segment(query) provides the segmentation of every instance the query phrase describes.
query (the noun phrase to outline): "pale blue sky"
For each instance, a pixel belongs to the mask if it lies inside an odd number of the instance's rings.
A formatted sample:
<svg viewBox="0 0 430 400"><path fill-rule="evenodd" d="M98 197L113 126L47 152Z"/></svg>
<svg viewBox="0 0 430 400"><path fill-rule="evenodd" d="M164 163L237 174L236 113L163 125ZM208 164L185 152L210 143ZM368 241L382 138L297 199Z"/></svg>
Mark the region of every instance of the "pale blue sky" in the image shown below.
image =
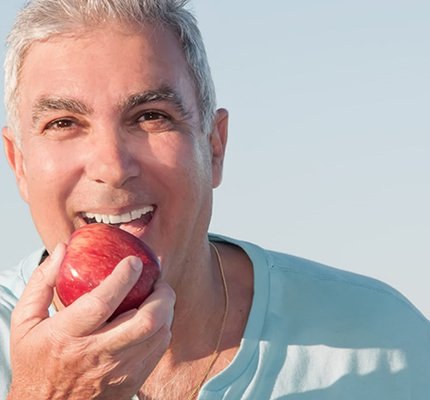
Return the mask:
<svg viewBox="0 0 430 400"><path fill-rule="evenodd" d="M387 282L401 291L430 319L430 300L428 284L430 280L430 190L429 186L430 162L430 24L430 5L429 1L403 0L320 1L258 0L194 0L193 4L205 39L218 93L219 105L230 110L230 137L223 184L215 193L215 207L211 230L249 240L265 246L378 278ZM4 266L13 263L40 245L25 204L20 200L11 174L2 155L0 159L0 209L4 218L0 233ZM0 4L2 42L16 11L23 2L9 0ZM4 125L4 111L0 110L0 122Z"/></svg>

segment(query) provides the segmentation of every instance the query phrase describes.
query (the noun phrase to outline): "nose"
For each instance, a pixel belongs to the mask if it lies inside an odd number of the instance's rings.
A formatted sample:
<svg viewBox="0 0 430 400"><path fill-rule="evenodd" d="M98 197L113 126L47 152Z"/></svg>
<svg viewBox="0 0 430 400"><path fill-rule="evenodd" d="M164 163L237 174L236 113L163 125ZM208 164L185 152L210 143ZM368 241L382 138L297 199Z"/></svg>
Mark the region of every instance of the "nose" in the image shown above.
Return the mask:
<svg viewBox="0 0 430 400"><path fill-rule="evenodd" d="M115 188L120 188L127 182L140 174L140 166L138 160L135 158L133 146L126 138L116 132L107 132L105 129L104 134L98 135L93 135L87 155L86 173L89 179L96 182L105 184Z"/></svg>

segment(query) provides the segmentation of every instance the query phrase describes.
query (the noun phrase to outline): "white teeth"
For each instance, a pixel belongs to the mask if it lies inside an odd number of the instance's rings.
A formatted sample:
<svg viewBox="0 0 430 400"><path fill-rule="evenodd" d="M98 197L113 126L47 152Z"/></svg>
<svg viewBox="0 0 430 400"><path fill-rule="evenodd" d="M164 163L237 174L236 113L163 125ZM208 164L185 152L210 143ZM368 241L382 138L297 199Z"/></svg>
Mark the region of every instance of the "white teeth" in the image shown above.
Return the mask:
<svg viewBox="0 0 430 400"><path fill-rule="evenodd" d="M118 215L113 215L109 216L109 220L111 224L115 224L122 223L130 222L132 220L131 215L130 213L124 213L126 214Z"/></svg>
<svg viewBox="0 0 430 400"><path fill-rule="evenodd" d="M99 214L88 212L83 212L82 214L84 218L91 219L96 219L97 222L100 223L102 222L108 224L112 224L127 223L140 218L146 214L154 211L154 206L147 206L140 209L133 210L133 211L118 215Z"/></svg>
<svg viewBox="0 0 430 400"><path fill-rule="evenodd" d="M136 219L140 218L142 214L141 214L140 210L133 210L131 213L131 217L132 219Z"/></svg>

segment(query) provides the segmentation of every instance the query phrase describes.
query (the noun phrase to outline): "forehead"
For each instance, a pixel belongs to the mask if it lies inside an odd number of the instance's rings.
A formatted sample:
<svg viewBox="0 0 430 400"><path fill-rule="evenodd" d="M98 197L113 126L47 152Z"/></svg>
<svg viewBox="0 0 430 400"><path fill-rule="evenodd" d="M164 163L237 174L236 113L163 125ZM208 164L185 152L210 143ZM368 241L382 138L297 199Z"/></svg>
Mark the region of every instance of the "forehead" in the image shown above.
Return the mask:
<svg viewBox="0 0 430 400"><path fill-rule="evenodd" d="M163 86L173 87L185 96L195 97L194 88L182 48L176 35L170 30L166 28L149 26L138 30L120 25L110 25L78 31L72 34L57 35L46 40L33 43L27 52L21 69L19 87L21 109L29 107L40 96L77 97L89 103L112 100L117 97L123 97L128 94Z"/></svg>

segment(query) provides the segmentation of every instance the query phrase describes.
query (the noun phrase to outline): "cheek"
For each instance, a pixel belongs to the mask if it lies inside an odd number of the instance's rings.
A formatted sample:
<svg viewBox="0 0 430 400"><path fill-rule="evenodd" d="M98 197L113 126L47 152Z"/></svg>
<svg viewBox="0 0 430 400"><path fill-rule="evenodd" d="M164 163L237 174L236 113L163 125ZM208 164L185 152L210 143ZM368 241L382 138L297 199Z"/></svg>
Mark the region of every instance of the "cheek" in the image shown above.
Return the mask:
<svg viewBox="0 0 430 400"><path fill-rule="evenodd" d="M183 180L189 183L193 183L196 179L200 182L209 178L211 169L210 152L207 144L204 139L198 139L190 135L180 134L156 138L149 141L150 152L153 158L152 162L165 172L167 175L176 176L178 180Z"/></svg>
<svg viewBox="0 0 430 400"><path fill-rule="evenodd" d="M192 151L189 150L180 156L177 161L178 167L176 173L171 174L175 182L173 183L175 190L175 200L182 209L184 216L188 214L190 221L194 218L199 218L203 213L205 216L211 204L212 188L211 166L209 150L202 143L197 141L193 142Z"/></svg>
<svg viewBox="0 0 430 400"><path fill-rule="evenodd" d="M212 184L210 154L209 150L201 141L197 140L193 137L186 137L178 135L167 140L151 144L153 158L152 162L147 165L146 172L151 171L151 175L161 184L166 195L163 197L166 202L168 219L173 214L176 218L180 215L193 219L194 214L199 214L204 209L210 205L210 200L212 192ZM142 167L143 174L145 174L145 167Z"/></svg>
<svg viewBox="0 0 430 400"><path fill-rule="evenodd" d="M70 177L73 173L73 164L70 160L70 158L54 154L50 152L34 150L26 163L26 174L28 178L29 190L29 194L41 192L47 195L51 189L55 192L65 189L65 185L70 179Z"/></svg>
<svg viewBox="0 0 430 400"><path fill-rule="evenodd" d="M27 181L28 201L32 212L35 218L42 217L47 220L58 218L58 212L63 212L66 199L73 187L74 175L74 167L72 161L73 157L68 157L60 152L47 146L42 148L36 146L31 148L25 163Z"/></svg>
<svg viewBox="0 0 430 400"><path fill-rule="evenodd" d="M67 242L69 236L73 230L72 221L68 213L68 209L67 205L70 198L70 194L75 186L73 175L73 166L68 157L62 157L54 155L46 151L34 151L26 166L28 175L28 203L34 224L44 244L48 250L52 250L59 241Z"/></svg>

